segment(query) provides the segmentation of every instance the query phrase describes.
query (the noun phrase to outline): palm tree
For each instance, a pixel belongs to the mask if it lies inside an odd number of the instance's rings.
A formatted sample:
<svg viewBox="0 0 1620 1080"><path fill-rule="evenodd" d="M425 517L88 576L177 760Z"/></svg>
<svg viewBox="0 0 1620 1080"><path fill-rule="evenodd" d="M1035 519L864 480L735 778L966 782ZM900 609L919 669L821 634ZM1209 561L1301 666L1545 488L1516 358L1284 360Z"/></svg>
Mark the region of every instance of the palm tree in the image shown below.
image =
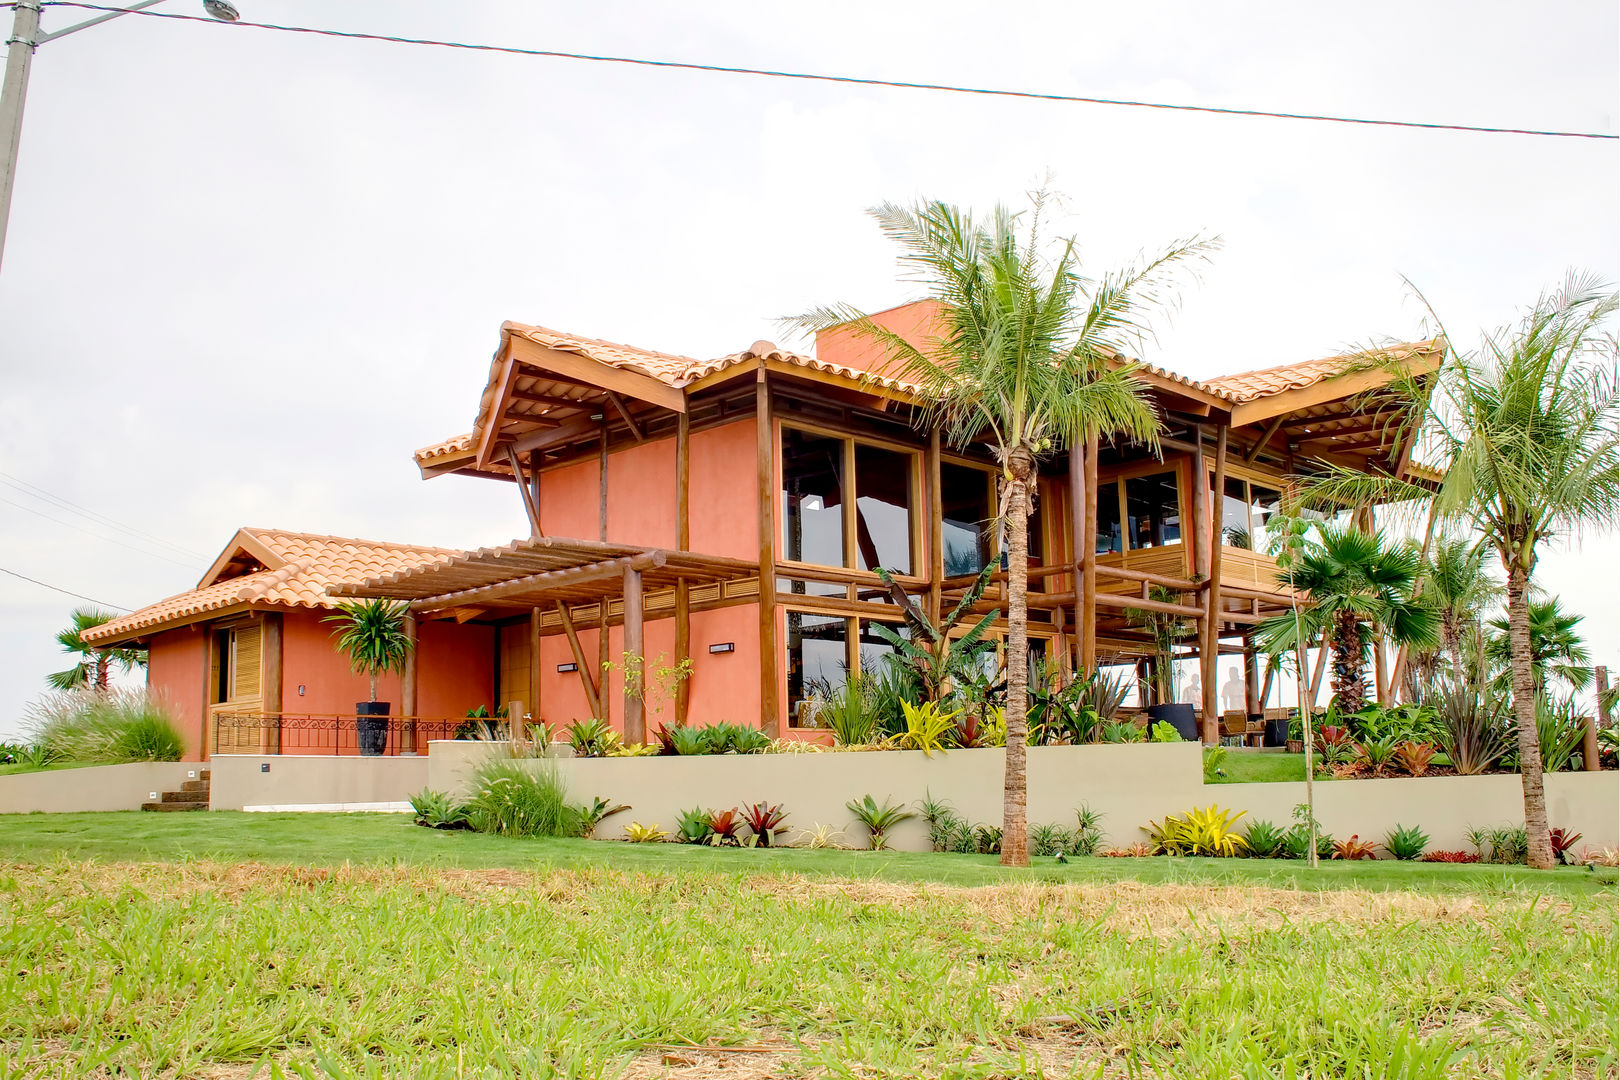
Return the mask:
<svg viewBox="0 0 1620 1080"><path fill-rule="evenodd" d="M1027 584L1027 525L1040 462L1044 456L1094 437L1123 436L1156 449L1160 420L1123 353L1147 331L1143 313L1161 302L1161 288L1177 263L1206 256L1216 242L1196 239L1177 245L1139 266L1094 280L1082 278L1074 239L1047 245L1041 235L1043 195L1037 193L1028 219L999 206L986 221L940 201L906 208L886 203L871 211L885 234L902 246L901 265L939 306L937 337L912 343L851 306L819 309L792 321L800 329L818 331L840 326L878 345L903 378L920 387L919 424L937 427L951 446L987 443L1001 466L1001 515L1005 523L1008 574L1007 725L1002 864L1028 865L1025 754L1028 714Z"/></svg>
<svg viewBox="0 0 1620 1080"><path fill-rule="evenodd" d="M47 683L55 690L68 691L88 686L99 692L105 692L109 685L110 668L114 663L126 672L144 664L144 657L139 649L97 649L83 641L84 633L113 619L115 614L82 606L71 613L72 624L55 635L64 651L79 657L73 668L47 675Z"/></svg>
<svg viewBox="0 0 1620 1080"><path fill-rule="evenodd" d="M382 599L338 603L338 612L325 617L322 621L337 624L332 636L337 638L337 648L349 657L353 671L369 675L370 702L377 702L379 675L386 672L402 672L414 642L406 626L409 605L403 602L393 602Z"/></svg>
<svg viewBox="0 0 1620 1080"><path fill-rule="evenodd" d="M1297 635L1303 633L1307 641L1325 632L1332 655L1333 706L1341 711L1355 711L1364 705L1368 696L1366 678L1367 650L1375 630L1383 629L1395 643L1430 647L1438 638L1438 620L1433 609L1411 598L1422 565L1416 548L1407 544L1388 545L1381 533L1369 533L1348 524L1317 523L1314 537L1301 548L1288 571L1278 574L1278 581L1306 594L1313 603L1296 618L1293 613L1274 616L1259 624L1256 631L1262 647L1274 656L1295 648Z"/></svg>
<svg viewBox="0 0 1620 1080"><path fill-rule="evenodd" d="M1444 466L1444 475L1435 487L1335 468L1310 486L1313 499L1400 501L1431 506L1439 518L1477 529L1506 571L1508 655L1531 867L1553 867L1536 718L1536 677L1531 632L1531 589L1540 546L1549 539L1612 527L1620 513L1620 387L1616 374L1617 341L1603 326L1620 306L1620 295L1593 277L1571 274L1560 289L1543 294L1517 324L1488 333L1475 351L1458 351L1446 334L1447 354L1432 379L1417 375L1386 357L1371 362L1388 370L1406 409L1402 425L1428 458Z"/></svg>
<svg viewBox="0 0 1620 1080"><path fill-rule="evenodd" d="M1455 673L1465 678L1465 633L1478 625L1481 612L1499 602L1503 588L1485 568L1485 560L1491 551L1477 539L1461 536L1440 536L1434 540L1433 549L1422 571L1419 595L1436 610L1440 620L1440 644Z"/></svg>
<svg viewBox="0 0 1620 1080"><path fill-rule="evenodd" d="M1554 596L1529 602L1529 627L1531 662L1535 687L1538 693L1544 690L1549 676L1561 678L1577 691L1585 690L1592 680L1591 657L1577 629L1584 616L1563 610L1558 597ZM1493 670L1500 672L1499 683L1506 682L1511 678L1510 661L1510 622L1505 616L1491 619L1485 642L1485 657Z"/></svg>

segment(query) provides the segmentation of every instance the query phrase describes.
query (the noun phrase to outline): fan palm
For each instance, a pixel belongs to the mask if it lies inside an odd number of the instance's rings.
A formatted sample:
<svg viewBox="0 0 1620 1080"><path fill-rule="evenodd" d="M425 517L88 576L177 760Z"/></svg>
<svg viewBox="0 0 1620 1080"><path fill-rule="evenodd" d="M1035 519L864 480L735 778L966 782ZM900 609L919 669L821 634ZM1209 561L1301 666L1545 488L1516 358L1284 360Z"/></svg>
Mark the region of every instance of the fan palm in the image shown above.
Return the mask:
<svg viewBox="0 0 1620 1080"><path fill-rule="evenodd" d="M1387 357L1370 361L1388 371L1406 409L1401 426L1418 440L1417 445L1446 471L1436 487L1334 468L1310 486L1311 497L1324 500L1409 502L1432 507L1438 518L1477 529L1506 571L1508 657L1531 866L1544 869L1553 866L1536 718L1536 677L1531 632L1531 587L1541 545L1550 539L1613 526L1620 513L1620 387L1616 375L1617 341L1604 327L1620 305L1620 295L1592 277L1572 274L1559 289L1543 294L1517 324L1488 333L1475 351L1458 351L1446 336L1447 354L1434 377L1419 376Z"/></svg>
<svg viewBox="0 0 1620 1080"><path fill-rule="evenodd" d="M80 658L72 668L46 676L46 681L53 689L67 691L88 686L99 692L105 692L109 685L110 668L114 663L127 672L145 663L141 651L133 649L98 649L82 640L84 633L115 618L112 613L82 606L72 612L70 626L58 632L56 639L65 651Z"/></svg>
<svg viewBox="0 0 1620 1080"><path fill-rule="evenodd" d="M1538 693L1545 690L1548 676L1557 676L1576 690L1583 690L1592 682L1591 657L1577 629L1584 616L1563 610L1559 599L1555 596L1529 602L1529 629L1531 661L1535 686ZM1499 617L1489 621L1485 645L1485 656L1493 670L1500 671L1499 682L1506 682L1510 675L1510 627L1508 617Z"/></svg>
<svg viewBox="0 0 1620 1080"><path fill-rule="evenodd" d="M792 321L800 328L815 331L841 327L881 347L893 369L920 388L919 424L938 428L951 446L986 443L1001 466L1001 516L1005 525L1008 585L1007 742L1002 863L1028 865L1025 754L1028 715L1027 626L1028 525L1041 457L1095 437L1125 437L1155 448L1161 422L1122 353L1147 329L1142 315L1160 302L1168 273L1179 263L1208 254L1215 242L1196 239L1176 245L1140 266L1092 280L1082 277L1074 239L1048 246L1041 236L1043 195L1037 194L1027 221L1003 206L983 220L943 202L926 202L907 208L887 203L872 210L883 232L902 247L901 265L938 305L938 324L929 340L910 341L848 306L820 309Z"/></svg>
<svg viewBox="0 0 1620 1080"><path fill-rule="evenodd" d="M1367 648L1374 630L1382 629L1394 643L1428 647L1438 640L1438 619L1433 609L1411 598L1422 565L1416 548L1406 544L1388 545L1381 533L1369 533L1348 524L1317 523L1314 538L1303 545L1289 569L1278 576L1278 581L1306 594L1313 603L1296 618L1292 613L1274 616L1256 627L1261 646L1273 656L1295 648L1297 634L1304 634L1306 642L1325 632L1332 655L1333 706L1343 712L1360 710L1368 697L1366 678Z"/></svg>

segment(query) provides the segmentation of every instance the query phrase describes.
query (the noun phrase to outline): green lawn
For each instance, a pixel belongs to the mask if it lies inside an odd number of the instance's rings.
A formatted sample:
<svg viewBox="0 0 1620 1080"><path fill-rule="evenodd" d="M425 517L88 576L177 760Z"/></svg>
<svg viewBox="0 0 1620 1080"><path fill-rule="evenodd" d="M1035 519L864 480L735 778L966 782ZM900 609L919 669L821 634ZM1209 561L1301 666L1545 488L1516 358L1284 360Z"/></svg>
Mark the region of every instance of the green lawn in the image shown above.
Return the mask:
<svg viewBox="0 0 1620 1080"><path fill-rule="evenodd" d="M86 767L96 763L82 762L60 762L42 766L21 762L0 764L0 776Z"/></svg>
<svg viewBox="0 0 1620 1080"><path fill-rule="evenodd" d="M1230 750L1222 766L1222 775L1206 779L1206 783L1230 783L1303 781L1305 777L1305 757L1303 753L1246 752Z"/></svg>
<svg viewBox="0 0 1620 1080"><path fill-rule="evenodd" d="M1304 866L1243 860L1097 859L1007 872L990 857L798 850L754 851L576 841L523 841L413 828L402 815L124 814L0 817L0 1080L40 1076L582 1077L723 1076L953 1077L1610 1076L1615 1068L1617 959L1614 872L1378 864Z"/></svg>

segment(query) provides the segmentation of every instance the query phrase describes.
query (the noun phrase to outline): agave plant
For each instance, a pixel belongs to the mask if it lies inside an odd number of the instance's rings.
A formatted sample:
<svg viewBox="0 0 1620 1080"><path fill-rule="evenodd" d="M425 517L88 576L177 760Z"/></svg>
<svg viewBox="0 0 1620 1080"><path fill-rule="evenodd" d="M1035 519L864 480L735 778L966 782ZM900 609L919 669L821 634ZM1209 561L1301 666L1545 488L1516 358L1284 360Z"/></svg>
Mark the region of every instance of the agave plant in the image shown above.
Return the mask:
<svg viewBox="0 0 1620 1080"><path fill-rule="evenodd" d="M1418 826L1403 826L1397 825L1385 836L1384 847L1394 859L1406 861L1414 860L1422 856L1429 843L1429 836Z"/></svg>
<svg viewBox="0 0 1620 1080"><path fill-rule="evenodd" d="M857 801L852 800L846 804L850 812L869 830L872 850L880 850L886 848L888 832L901 823L916 817L917 813L886 799L881 805L869 794Z"/></svg>

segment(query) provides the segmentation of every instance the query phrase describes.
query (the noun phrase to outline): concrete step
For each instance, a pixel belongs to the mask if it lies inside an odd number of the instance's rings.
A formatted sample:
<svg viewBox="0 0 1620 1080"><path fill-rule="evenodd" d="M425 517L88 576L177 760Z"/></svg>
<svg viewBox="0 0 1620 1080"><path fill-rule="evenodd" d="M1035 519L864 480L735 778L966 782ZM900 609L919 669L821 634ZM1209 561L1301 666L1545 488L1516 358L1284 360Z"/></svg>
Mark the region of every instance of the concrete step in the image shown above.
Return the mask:
<svg viewBox="0 0 1620 1080"><path fill-rule="evenodd" d="M196 803L206 806L209 800L209 794L206 790L168 791L162 793L161 801L165 803Z"/></svg>
<svg viewBox="0 0 1620 1080"><path fill-rule="evenodd" d="M185 792L198 792L207 793L209 790L209 781L205 779L203 780L190 780L183 782L181 790Z"/></svg>
<svg viewBox="0 0 1620 1080"><path fill-rule="evenodd" d="M207 811L208 807L206 802L144 802L141 806L141 810L152 812L182 812Z"/></svg>
<svg viewBox="0 0 1620 1080"><path fill-rule="evenodd" d="M198 775L200 780L206 784L211 779L211 770L205 769L200 771Z"/></svg>

